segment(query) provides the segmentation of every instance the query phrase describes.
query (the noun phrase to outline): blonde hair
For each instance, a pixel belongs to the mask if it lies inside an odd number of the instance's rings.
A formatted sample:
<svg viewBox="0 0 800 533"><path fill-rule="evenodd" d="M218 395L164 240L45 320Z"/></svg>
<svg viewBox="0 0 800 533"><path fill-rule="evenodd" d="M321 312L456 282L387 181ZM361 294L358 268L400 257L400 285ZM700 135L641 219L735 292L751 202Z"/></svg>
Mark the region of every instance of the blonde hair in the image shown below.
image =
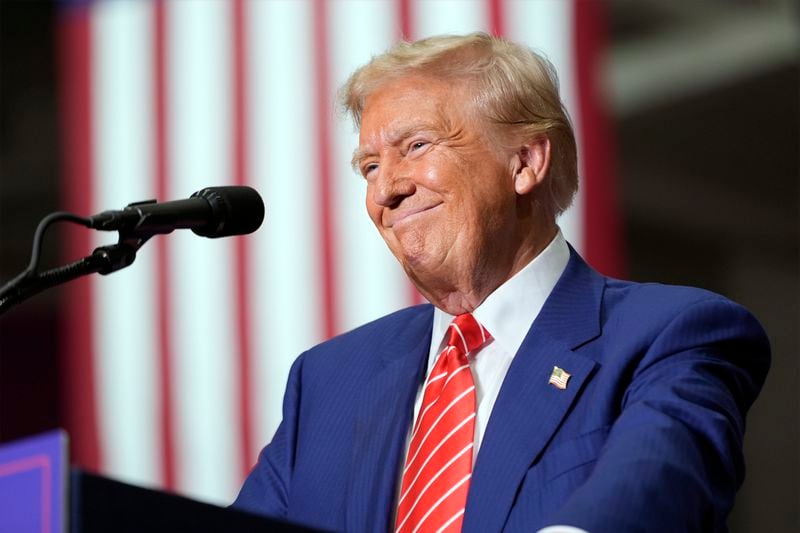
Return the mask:
<svg viewBox="0 0 800 533"><path fill-rule="evenodd" d="M342 87L339 98L342 106L359 128L366 98L374 91L387 82L412 75L418 75L450 81L463 80L471 82L474 102L481 115L491 123L498 126L502 143L525 141L545 135L551 142L551 162L549 174L544 184L549 193L540 199L541 205L555 217L569 206L578 187L576 143L569 117L559 97L557 74L549 61L526 47L485 33L473 33L463 36L436 36L412 42L400 42L388 51L372 58L370 62L356 70Z"/></svg>

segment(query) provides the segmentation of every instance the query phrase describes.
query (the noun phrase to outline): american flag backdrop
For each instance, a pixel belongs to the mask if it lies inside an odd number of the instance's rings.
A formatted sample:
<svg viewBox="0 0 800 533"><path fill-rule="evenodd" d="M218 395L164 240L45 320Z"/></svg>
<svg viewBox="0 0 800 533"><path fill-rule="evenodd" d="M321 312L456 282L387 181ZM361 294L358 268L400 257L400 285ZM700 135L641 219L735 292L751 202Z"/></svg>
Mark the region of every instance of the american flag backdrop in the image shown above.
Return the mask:
<svg viewBox="0 0 800 533"><path fill-rule="evenodd" d="M560 74L562 95L573 119L579 141L582 188L575 204L559 221L568 239L598 268L609 275L620 272L620 240L611 167L611 147L598 91L604 35L604 4L591 0L113 0L62 3L59 46L63 141L63 205L67 210L86 215L145 199L177 200L209 185L248 184L260 191L268 209L263 227L251 236L209 240L184 231L154 238L139 253L135 265L109 276L80 279L65 286L63 411L76 463L129 482L172 490L206 501L228 504L280 420L281 399L290 364L298 354L319 341L420 300L368 220L364 207L365 184L348 166L358 136L350 122L335 112L335 92L351 71L401 38L483 30L526 43L549 57ZM116 237L87 231L70 233L65 252L71 260Z"/></svg>

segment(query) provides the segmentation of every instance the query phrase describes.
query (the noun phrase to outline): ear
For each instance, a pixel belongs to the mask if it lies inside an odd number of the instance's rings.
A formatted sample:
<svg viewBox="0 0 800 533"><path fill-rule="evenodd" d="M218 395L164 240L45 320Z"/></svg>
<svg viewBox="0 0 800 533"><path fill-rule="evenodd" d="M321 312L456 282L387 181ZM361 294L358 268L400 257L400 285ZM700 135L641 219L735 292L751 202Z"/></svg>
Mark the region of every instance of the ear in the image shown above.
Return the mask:
<svg viewBox="0 0 800 533"><path fill-rule="evenodd" d="M518 195L526 195L543 182L549 170L550 158L550 141L546 136L542 135L531 140L521 146L516 154L519 162L519 166L514 176L514 184L515 190Z"/></svg>

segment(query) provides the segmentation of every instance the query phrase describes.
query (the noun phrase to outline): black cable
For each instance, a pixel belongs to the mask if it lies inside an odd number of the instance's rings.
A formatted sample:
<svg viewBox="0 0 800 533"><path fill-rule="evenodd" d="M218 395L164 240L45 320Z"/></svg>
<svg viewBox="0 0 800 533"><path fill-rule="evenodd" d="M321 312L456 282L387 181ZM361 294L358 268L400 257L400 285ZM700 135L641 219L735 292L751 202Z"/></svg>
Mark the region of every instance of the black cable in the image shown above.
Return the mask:
<svg viewBox="0 0 800 533"><path fill-rule="evenodd" d="M91 228L91 221L87 218L78 216L68 212L60 211L48 215L41 220L35 232L30 261L28 267L22 274L25 277L36 274L41 254L41 248L45 232L52 223L62 221L71 222Z"/></svg>
<svg viewBox="0 0 800 533"><path fill-rule="evenodd" d="M63 211L49 214L40 221L35 232L30 261L28 267L22 272L0 288L0 310L6 310L12 300L16 301L20 295L26 292L39 278L38 271L44 234L53 223L63 221L75 223L87 227L92 227L89 219Z"/></svg>

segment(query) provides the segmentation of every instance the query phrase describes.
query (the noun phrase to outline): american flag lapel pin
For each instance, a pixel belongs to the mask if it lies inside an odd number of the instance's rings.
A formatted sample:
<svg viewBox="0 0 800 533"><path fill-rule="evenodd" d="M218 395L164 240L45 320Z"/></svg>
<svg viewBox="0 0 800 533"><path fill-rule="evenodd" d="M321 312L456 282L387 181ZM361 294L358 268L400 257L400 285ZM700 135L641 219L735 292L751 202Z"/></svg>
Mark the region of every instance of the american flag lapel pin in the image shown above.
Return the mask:
<svg viewBox="0 0 800 533"><path fill-rule="evenodd" d="M554 366L548 382L548 383L553 385L557 388L561 390L565 390L567 386L568 381L571 376L571 374L556 366Z"/></svg>

